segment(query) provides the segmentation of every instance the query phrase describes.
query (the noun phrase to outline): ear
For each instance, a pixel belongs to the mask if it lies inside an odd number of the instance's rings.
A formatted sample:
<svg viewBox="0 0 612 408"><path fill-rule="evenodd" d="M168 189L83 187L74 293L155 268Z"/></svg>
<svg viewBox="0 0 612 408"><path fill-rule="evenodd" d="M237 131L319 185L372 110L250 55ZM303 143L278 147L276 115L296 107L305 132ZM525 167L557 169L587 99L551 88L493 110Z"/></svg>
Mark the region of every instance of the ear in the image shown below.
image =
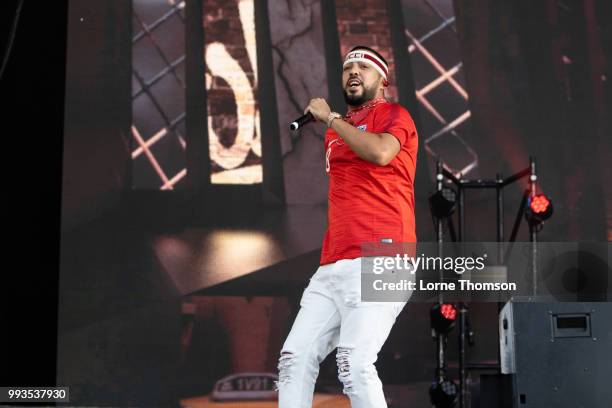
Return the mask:
<svg viewBox="0 0 612 408"><path fill-rule="evenodd" d="M382 84L383 88L385 88L389 85L388 81L386 80L382 74L378 73L379 77L380 81L381 80L380 84Z"/></svg>

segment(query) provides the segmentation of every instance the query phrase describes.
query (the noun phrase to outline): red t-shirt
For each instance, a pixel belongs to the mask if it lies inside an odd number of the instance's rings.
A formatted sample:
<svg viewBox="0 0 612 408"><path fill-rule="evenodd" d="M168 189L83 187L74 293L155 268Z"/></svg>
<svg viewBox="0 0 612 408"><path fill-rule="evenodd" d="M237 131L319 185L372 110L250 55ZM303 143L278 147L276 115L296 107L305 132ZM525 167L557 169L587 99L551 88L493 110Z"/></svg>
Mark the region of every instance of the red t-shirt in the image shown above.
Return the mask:
<svg viewBox="0 0 612 408"><path fill-rule="evenodd" d="M382 166L360 159L343 141L333 129L329 128L325 135L326 161L326 171L329 177L328 212L328 227L324 237L320 261L321 266L342 259L353 259L361 256L361 247L362 243L399 242L416 242L414 210L414 192L413 188L416 166L418 139L413 120L407 110L397 103L383 102L366 111L352 117L353 125L364 131L375 133L390 133L399 140L401 147L400 151L388 165Z"/></svg>

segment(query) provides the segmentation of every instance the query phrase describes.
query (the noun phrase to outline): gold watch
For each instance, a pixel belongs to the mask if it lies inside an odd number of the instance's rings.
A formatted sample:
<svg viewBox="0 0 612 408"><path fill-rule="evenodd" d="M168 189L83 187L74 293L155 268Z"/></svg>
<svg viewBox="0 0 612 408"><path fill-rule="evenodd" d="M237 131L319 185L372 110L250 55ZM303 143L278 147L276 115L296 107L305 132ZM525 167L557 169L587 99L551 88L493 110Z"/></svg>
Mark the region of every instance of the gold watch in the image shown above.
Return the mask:
<svg viewBox="0 0 612 408"><path fill-rule="evenodd" d="M342 118L342 115L336 112L333 112L333 111L328 115L327 122L327 127L331 127L332 122L333 120L338 118Z"/></svg>

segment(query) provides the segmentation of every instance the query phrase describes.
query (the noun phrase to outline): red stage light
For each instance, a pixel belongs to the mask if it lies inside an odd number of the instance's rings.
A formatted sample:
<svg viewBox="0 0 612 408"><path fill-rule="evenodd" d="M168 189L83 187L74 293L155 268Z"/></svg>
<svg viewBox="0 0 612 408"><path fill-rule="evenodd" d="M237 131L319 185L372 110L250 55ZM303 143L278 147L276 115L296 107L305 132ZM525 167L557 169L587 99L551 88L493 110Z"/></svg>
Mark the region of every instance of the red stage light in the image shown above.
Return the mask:
<svg viewBox="0 0 612 408"><path fill-rule="evenodd" d="M531 201L530 206L533 212L537 214L542 214L546 212L550 204L550 200L544 195L537 195L533 197Z"/></svg>
<svg viewBox="0 0 612 408"><path fill-rule="evenodd" d="M444 335L448 333L453 329L457 315L457 309L453 304L447 303L439 304L441 303L436 303L431 307L430 313L432 333L432 337L435 337L437 333Z"/></svg>
<svg viewBox="0 0 612 408"><path fill-rule="evenodd" d="M445 318L449 320L455 320L457 312L456 308L451 304L442 304L441 307L440 311L441 313L444 317Z"/></svg>
<svg viewBox="0 0 612 408"><path fill-rule="evenodd" d="M553 210L553 204L550 198L543 194L539 194L529 198L527 206L525 213L525 216L530 225L539 225L552 216Z"/></svg>

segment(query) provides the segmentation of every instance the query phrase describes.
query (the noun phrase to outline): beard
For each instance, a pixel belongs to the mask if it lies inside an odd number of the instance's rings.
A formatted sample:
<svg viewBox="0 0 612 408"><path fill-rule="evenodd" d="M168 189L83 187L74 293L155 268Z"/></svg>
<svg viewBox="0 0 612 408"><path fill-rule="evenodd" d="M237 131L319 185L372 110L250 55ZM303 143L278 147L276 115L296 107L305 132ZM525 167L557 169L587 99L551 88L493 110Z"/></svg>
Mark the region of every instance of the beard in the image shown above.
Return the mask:
<svg viewBox="0 0 612 408"><path fill-rule="evenodd" d="M343 93L345 101L349 106L357 107L373 99L376 95L377 88L374 86L370 88L366 88L362 83L363 88L363 92L359 95L353 95L348 93L346 89L343 89Z"/></svg>

